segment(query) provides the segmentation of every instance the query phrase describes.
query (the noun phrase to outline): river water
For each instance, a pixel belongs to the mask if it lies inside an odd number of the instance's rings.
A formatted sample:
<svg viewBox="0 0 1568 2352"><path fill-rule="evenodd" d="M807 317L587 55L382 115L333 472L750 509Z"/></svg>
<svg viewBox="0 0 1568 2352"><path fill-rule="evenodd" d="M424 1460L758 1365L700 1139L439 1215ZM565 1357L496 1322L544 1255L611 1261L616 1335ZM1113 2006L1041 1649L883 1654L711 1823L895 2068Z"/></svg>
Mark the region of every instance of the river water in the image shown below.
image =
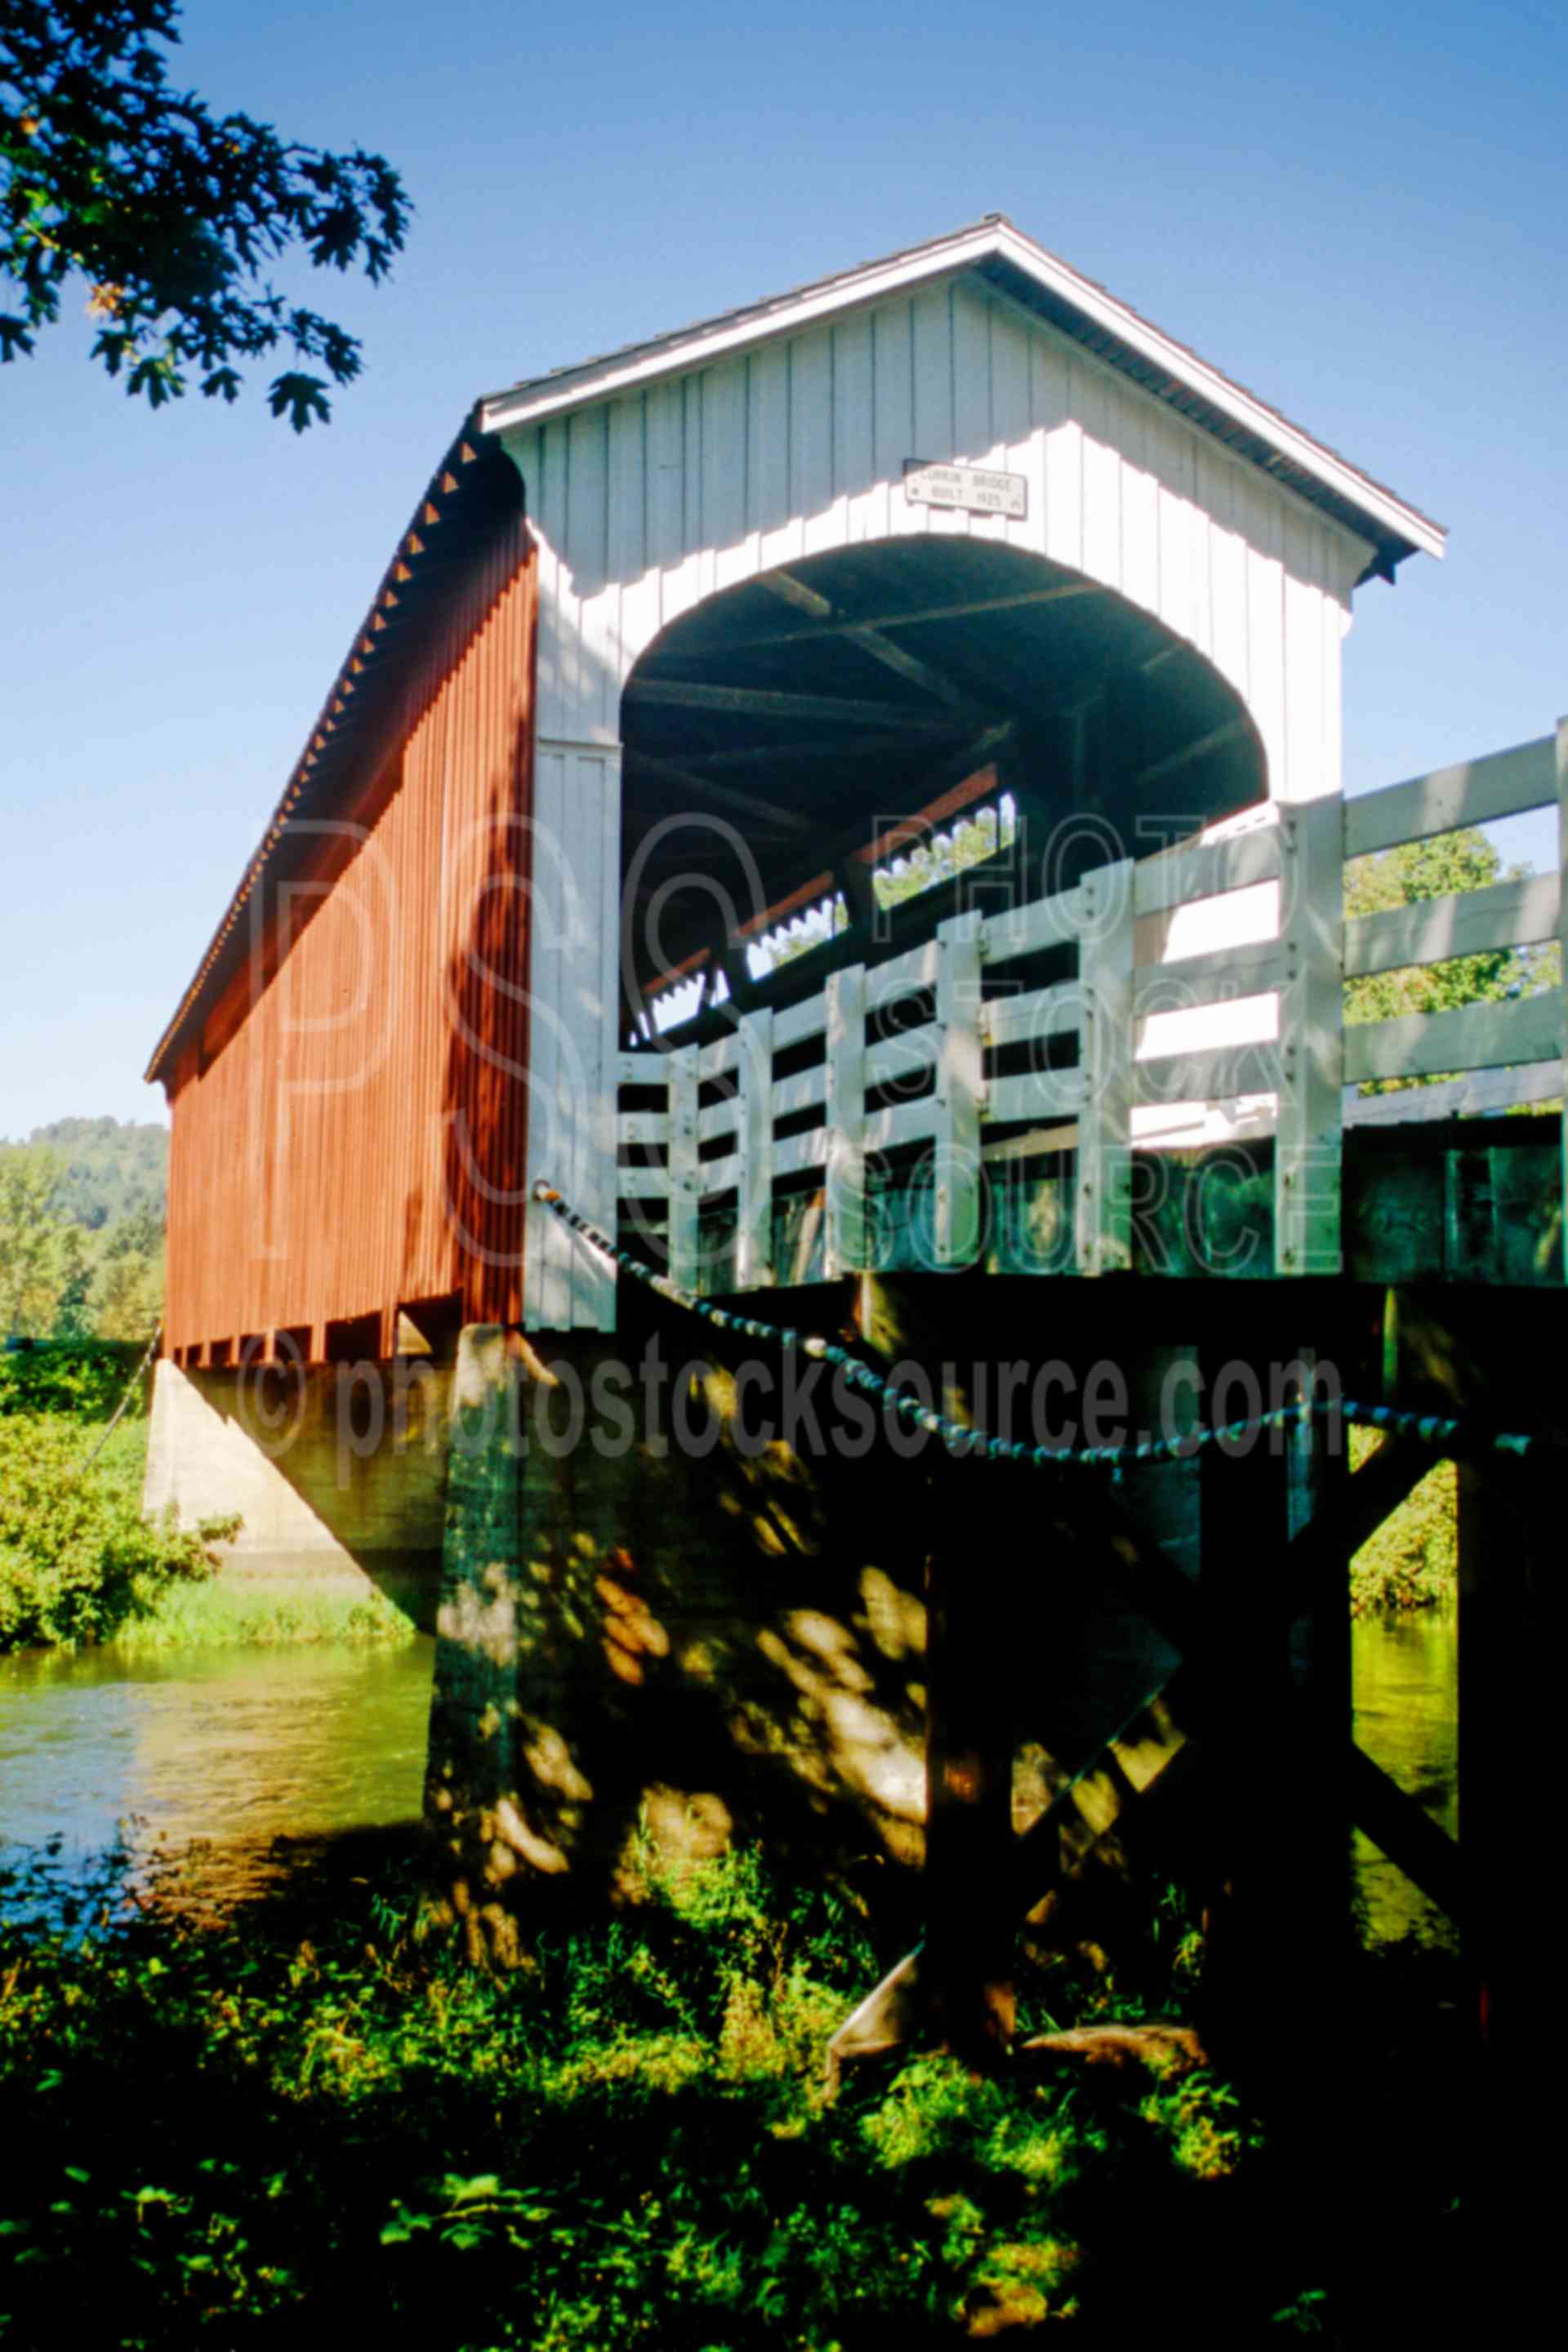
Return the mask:
<svg viewBox="0 0 1568 2352"><path fill-rule="evenodd" d="M344 1831L392 1829L419 1817L434 1643L423 1637L395 1651L338 1647L224 1650L124 1660L109 1652L31 1652L0 1660L0 1909L58 1902L61 1885L86 1885L104 1853L119 1845L132 1883L158 1881L189 1907L206 1912L283 1885L312 1843ZM1363 1619L1353 1627L1357 1728L1362 1744L1450 1832L1457 1825L1456 1630L1452 1617L1434 1612L1395 1620ZM1358 1874L1372 1937L1446 1938L1446 1924L1393 1866L1358 1838ZM27 1874L42 1855L51 1893L30 1887Z"/></svg>

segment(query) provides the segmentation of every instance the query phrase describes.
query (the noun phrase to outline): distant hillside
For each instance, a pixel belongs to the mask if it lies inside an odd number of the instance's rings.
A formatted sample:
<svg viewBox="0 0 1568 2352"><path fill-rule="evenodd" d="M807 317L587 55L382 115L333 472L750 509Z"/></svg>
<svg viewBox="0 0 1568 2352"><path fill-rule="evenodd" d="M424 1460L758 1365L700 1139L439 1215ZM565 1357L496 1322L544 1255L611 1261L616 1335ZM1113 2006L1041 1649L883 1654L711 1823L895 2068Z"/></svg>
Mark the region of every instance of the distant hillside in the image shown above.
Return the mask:
<svg viewBox="0 0 1568 2352"><path fill-rule="evenodd" d="M52 1150L66 1172L55 1197L55 1208L71 1223L96 1233L134 1215L152 1216L161 1227L166 1202L169 1129L157 1124L127 1122L103 1118L69 1118L36 1129L26 1141Z"/></svg>

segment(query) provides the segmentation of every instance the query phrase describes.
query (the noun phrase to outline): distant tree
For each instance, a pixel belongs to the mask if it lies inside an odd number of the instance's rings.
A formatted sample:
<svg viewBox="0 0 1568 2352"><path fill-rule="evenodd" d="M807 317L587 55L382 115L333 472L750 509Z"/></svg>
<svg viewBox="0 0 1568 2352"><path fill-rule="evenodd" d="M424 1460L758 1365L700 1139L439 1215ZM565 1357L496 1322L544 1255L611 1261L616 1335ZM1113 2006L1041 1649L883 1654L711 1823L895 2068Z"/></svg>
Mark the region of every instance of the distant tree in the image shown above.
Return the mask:
<svg viewBox="0 0 1568 2352"><path fill-rule="evenodd" d="M96 1119L70 1118L35 1129L26 1140L52 1151L63 1165L56 1204L68 1219L94 1232L113 1230L127 1217L141 1215L161 1230L167 1176L169 1130L153 1123L121 1122L105 1116Z"/></svg>
<svg viewBox="0 0 1568 2352"><path fill-rule="evenodd" d="M178 0L0 0L0 276L19 289L19 310L0 312L0 361L33 352L37 329L58 320L63 287L74 275L85 282L99 331L92 355L155 408L184 394L193 369L204 395L234 401L242 383L237 363L286 347L298 362L320 362L325 375L289 367L269 384L269 408L299 430L331 415L326 380L347 384L361 372L360 341L318 311L289 303L269 282L268 268L291 249L302 249L315 267L360 268L377 283L403 245L410 207L398 174L381 156L357 149L341 154L289 141L238 112L215 117L202 100L170 84L163 46L178 44Z"/></svg>
<svg viewBox="0 0 1568 2352"><path fill-rule="evenodd" d="M0 1334L71 1339L93 1337L143 1339L161 1320L164 1275L163 1171L166 1165L167 1129L105 1121L60 1121L25 1144L0 1144ZM67 1164L45 1139L65 1133L91 1164ZM154 1172L128 1195L118 1184L122 1169L145 1160Z"/></svg>
<svg viewBox="0 0 1568 2352"><path fill-rule="evenodd" d="M0 1334L45 1335L51 1329L66 1274L66 1224L53 1202L61 1170L53 1154L35 1147L0 1146Z"/></svg>
<svg viewBox="0 0 1568 2352"><path fill-rule="evenodd" d="M1438 963L1357 977L1345 985L1345 1019L1352 1024L1521 996L1556 983L1560 968L1559 950L1551 948L1507 948L1447 959ZM1527 867L1505 868L1500 853L1478 828L1468 827L1352 861L1344 873L1346 919L1473 890L1525 874ZM1367 1082L1363 1092L1383 1092L1433 1080L1393 1079Z"/></svg>

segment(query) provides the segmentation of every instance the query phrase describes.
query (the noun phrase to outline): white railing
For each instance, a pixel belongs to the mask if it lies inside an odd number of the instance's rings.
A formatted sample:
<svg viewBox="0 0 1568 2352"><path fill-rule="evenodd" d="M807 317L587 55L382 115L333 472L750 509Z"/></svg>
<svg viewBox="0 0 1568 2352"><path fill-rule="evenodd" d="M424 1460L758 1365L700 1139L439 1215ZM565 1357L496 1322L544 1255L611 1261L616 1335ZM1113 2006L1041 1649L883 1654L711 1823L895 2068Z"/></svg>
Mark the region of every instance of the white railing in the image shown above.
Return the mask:
<svg viewBox="0 0 1568 2352"><path fill-rule="evenodd" d="M913 1175L921 1203L920 1252L933 1268L974 1262L995 1186L1052 1155L1071 1154L1070 1238L1056 1263L1089 1276L1131 1265L1132 1153L1272 1134L1275 1267L1281 1275L1338 1271L1342 1126L1542 1099L1561 1090L1562 990L1346 1027L1342 1016L1346 979L1563 937L1562 871L1342 921L1343 862L1434 834L1564 803L1568 729L1540 741L1360 799L1251 810L1154 856L1100 867L1073 889L993 914L958 913L906 952L839 969L805 1002L737 1014L730 1032L708 1043L620 1055L622 1226L656 1231L675 1278L694 1287L750 1289L773 1282L776 1205L803 1195L822 1223L820 1269L829 1276L878 1265L878 1205ZM1401 1097L1359 1095L1363 1081L1454 1073L1467 1077ZM1029 985L1028 960L1059 948L1077 969L1046 985Z"/></svg>

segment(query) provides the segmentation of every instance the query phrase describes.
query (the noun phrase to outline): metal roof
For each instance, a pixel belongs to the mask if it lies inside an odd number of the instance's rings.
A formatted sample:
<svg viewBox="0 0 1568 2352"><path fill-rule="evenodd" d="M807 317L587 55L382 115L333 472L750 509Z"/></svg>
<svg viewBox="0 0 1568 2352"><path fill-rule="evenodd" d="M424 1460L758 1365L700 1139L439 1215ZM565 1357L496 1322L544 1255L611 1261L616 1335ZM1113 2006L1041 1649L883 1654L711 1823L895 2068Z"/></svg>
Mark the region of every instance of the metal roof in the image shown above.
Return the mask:
<svg viewBox="0 0 1568 2352"><path fill-rule="evenodd" d="M999 212L950 234L677 330L521 382L480 400L477 410L481 429L490 433L528 425L625 394L671 374L687 373L853 309L865 308L945 275L974 274L1204 428L1228 447L1373 544L1374 556L1363 576L1393 577L1394 565L1414 552L1443 556L1446 530L1272 407L1029 237Z"/></svg>

